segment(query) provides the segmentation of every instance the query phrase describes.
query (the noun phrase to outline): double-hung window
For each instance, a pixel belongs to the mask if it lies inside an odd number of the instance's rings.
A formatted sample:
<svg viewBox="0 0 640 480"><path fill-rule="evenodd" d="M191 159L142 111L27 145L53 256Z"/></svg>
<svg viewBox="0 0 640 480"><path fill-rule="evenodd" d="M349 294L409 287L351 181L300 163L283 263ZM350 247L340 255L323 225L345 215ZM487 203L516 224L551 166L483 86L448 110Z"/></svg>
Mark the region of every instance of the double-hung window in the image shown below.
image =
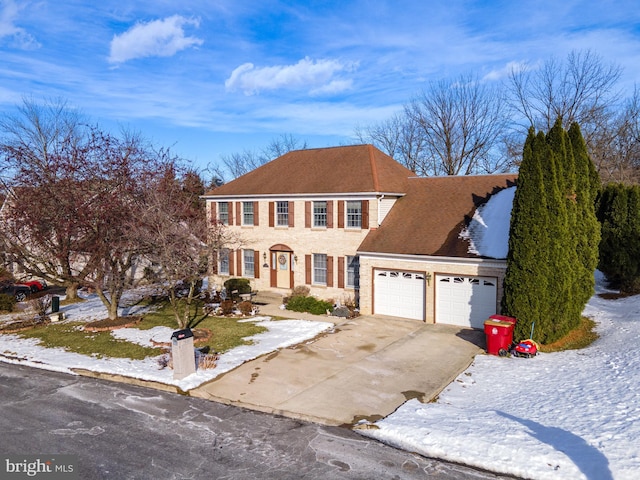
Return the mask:
<svg viewBox="0 0 640 480"><path fill-rule="evenodd" d="M362 201L346 201L346 224L347 228L362 228Z"/></svg>
<svg viewBox="0 0 640 480"><path fill-rule="evenodd" d="M229 275L230 270L229 269L229 249L225 248L219 250L219 275Z"/></svg>
<svg viewBox="0 0 640 480"><path fill-rule="evenodd" d="M327 227L327 201L313 201L313 227Z"/></svg>
<svg viewBox="0 0 640 480"><path fill-rule="evenodd" d="M346 286L350 288L359 288L359 256L346 256L347 266L347 279Z"/></svg>
<svg viewBox="0 0 640 480"><path fill-rule="evenodd" d="M245 249L247 250L243 250L244 270L244 276L252 279L255 275L254 254L254 250Z"/></svg>
<svg viewBox="0 0 640 480"><path fill-rule="evenodd" d="M276 204L276 216L277 220L276 225L279 226L289 226L289 201L278 201Z"/></svg>
<svg viewBox="0 0 640 480"><path fill-rule="evenodd" d="M327 285L327 254L313 254L313 284L320 285Z"/></svg>
<svg viewBox="0 0 640 480"><path fill-rule="evenodd" d="M218 218L221 223L225 225L229 225L229 206L228 202L218 202Z"/></svg>
<svg viewBox="0 0 640 480"><path fill-rule="evenodd" d="M243 225L248 225L253 226L254 224L254 206L253 202L243 202Z"/></svg>

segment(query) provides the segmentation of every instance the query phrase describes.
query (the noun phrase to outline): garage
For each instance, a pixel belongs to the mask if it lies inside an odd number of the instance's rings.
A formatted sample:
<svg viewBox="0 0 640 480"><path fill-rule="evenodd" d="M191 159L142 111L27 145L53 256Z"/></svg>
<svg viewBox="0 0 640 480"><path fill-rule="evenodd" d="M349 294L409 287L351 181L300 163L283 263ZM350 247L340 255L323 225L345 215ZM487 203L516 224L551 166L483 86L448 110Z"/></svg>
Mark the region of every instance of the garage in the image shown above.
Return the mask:
<svg viewBox="0 0 640 480"><path fill-rule="evenodd" d="M419 320L425 320L425 273L390 270L374 270L374 314L387 315Z"/></svg>
<svg viewBox="0 0 640 480"><path fill-rule="evenodd" d="M475 328L483 328L484 322L489 316L496 313L497 301L497 277L471 277L447 275L436 275L436 323L449 324Z"/></svg>

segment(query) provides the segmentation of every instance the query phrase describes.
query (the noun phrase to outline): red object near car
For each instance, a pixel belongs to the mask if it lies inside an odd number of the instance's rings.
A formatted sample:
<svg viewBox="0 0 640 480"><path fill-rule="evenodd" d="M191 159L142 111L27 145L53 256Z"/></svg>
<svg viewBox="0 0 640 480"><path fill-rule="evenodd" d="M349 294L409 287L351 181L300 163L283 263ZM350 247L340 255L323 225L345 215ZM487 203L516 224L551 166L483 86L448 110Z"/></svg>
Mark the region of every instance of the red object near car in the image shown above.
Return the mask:
<svg viewBox="0 0 640 480"><path fill-rule="evenodd" d="M20 282L20 284L29 287L32 293L38 292L44 290L47 286L46 282L43 280L29 280L31 281Z"/></svg>

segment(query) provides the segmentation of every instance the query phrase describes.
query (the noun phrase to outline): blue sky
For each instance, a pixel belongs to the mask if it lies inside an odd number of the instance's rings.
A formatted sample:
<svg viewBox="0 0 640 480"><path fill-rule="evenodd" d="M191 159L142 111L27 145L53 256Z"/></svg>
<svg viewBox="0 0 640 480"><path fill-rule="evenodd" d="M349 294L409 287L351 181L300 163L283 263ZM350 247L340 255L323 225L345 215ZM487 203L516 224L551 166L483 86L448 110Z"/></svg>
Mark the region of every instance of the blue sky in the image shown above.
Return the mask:
<svg viewBox="0 0 640 480"><path fill-rule="evenodd" d="M61 98L107 128L123 125L138 131L157 144L170 147L202 169L219 161L219 155L264 148L271 139L286 133L307 141L310 148L354 143L354 128L387 119L430 81L472 73L489 82L503 81L509 66L527 62L534 66L554 55L562 59L573 49L589 49L624 68L619 86L629 92L640 77L640 10L634 0L560 1L362 0L358 1L208 0L101 1L71 0L0 0L0 114L13 112L23 98Z"/></svg>

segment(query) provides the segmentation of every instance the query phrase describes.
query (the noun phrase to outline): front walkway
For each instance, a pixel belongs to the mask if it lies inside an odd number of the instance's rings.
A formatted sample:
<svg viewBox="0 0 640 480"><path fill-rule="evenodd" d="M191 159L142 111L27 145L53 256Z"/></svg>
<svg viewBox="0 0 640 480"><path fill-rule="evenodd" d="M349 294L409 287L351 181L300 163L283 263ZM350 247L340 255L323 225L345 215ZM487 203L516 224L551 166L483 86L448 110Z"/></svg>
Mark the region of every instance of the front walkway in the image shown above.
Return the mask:
<svg viewBox="0 0 640 480"><path fill-rule="evenodd" d="M429 325L421 322L391 317L363 316L348 320L325 316L299 315L292 312L279 310L275 303L260 307L260 314L331 321L340 321L332 331L308 343L284 349L251 361L220 377L191 391L191 395L224 403L329 425L350 425L362 420L375 420L389 415L408 399L417 398L425 403L432 400L472 362L474 356L482 351L484 336L481 332L443 325Z"/></svg>

